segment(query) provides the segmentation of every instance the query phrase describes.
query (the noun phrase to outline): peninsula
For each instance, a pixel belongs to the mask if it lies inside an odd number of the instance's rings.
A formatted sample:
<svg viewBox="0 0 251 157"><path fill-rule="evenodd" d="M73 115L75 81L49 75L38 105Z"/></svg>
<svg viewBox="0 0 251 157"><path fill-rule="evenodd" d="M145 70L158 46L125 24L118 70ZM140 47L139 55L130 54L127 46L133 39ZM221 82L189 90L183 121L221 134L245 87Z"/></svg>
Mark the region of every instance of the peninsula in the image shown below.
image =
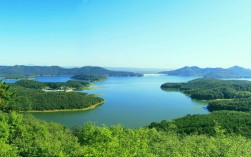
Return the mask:
<svg viewBox="0 0 251 157"><path fill-rule="evenodd" d="M250 81L238 80L222 80L203 78L199 78L201 79L196 79L188 82L186 83L167 83L160 85L163 90L169 89L173 89L178 90L189 96L193 99L200 100L205 100L209 101L208 109L209 111L222 110L229 110L249 112L251 111L251 83Z"/></svg>

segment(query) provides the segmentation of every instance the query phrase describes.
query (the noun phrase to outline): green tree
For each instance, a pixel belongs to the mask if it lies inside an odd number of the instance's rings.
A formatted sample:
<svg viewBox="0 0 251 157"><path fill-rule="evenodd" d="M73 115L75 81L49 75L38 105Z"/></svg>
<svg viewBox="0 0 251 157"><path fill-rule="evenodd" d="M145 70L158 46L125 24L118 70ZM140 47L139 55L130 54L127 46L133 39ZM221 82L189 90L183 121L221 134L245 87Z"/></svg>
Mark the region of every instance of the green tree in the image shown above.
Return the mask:
<svg viewBox="0 0 251 157"><path fill-rule="evenodd" d="M14 93L9 91L10 86L4 82L0 81L0 110L2 110L4 112L11 112L9 111L13 110L13 105L10 103L9 103L12 98L13 98L14 94Z"/></svg>

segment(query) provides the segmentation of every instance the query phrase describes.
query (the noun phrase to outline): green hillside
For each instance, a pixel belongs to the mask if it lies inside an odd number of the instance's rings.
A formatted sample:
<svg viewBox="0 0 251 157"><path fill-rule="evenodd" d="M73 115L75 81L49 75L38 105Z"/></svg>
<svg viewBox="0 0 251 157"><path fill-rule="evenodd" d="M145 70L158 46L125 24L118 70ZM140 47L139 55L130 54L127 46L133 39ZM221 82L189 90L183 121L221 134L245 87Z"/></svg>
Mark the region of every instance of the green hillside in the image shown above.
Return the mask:
<svg viewBox="0 0 251 157"><path fill-rule="evenodd" d="M0 68L0 77L9 78L23 78L40 76L44 76L67 75L74 75L91 74L95 74L111 76L139 76L137 77L143 76L142 74L138 73L131 72L117 71L113 71L100 67L91 66L87 66L79 68L72 68L70 69L64 68L57 66L29 66L18 65L14 66L4 66Z"/></svg>
<svg viewBox="0 0 251 157"><path fill-rule="evenodd" d="M179 76L193 76L209 78L251 78L251 70L249 69L247 69L237 66L232 67L227 69L219 68L200 68L195 66L191 67L186 66L186 67L181 68L176 70L168 71L164 71L159 73L170 75Z"/></svg>

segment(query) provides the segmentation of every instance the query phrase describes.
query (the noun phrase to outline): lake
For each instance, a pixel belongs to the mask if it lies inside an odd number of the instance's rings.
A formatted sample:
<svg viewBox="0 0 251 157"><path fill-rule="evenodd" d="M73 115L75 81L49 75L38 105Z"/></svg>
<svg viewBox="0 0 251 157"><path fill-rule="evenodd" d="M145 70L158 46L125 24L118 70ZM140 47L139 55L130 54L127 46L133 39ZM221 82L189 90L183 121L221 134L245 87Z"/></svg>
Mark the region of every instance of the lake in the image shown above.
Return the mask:
<svg viewBox="0 0 251 157"><path fill-rule="evenodd" d="M31 113L38 118L47 121L51 121L63 124L67 127L71 127L77 125L81 125L87 122L93 122L98 125L103 125L101 124L110 125L121 124L129 128L135 128L145 126L155 121L159 122L162 120L168 120L184 116L188 114L205 114L209 113L206 108L206 104L194 101L189 97L179 92L171 91L164 91L160 89L160 85L166 82L186 82L196 78L194 77L184 77L151 75L147 75L143 77L112 77L102 82L97 83L92 87L96 89L94 90L83 91L92 94L98 94L105 99L105 103L97 108L87 111L66 112L44 113ZM71 78L66 76L57 77L38 77L36 80L43 82L65 82Z"/></svg>

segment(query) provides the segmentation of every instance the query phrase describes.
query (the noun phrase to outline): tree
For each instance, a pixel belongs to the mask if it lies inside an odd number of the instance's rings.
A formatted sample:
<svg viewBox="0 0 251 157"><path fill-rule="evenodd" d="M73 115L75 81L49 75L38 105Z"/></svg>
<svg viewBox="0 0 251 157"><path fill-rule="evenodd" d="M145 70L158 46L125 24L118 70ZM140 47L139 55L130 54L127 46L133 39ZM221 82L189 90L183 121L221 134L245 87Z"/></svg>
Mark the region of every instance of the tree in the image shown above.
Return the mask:
<svg viewBox="0 0 251 157"><path fill-rule="evenodd" d="M9 91L10 86L4 82L0 81L0 110L2 110L4 112L11 112L9 111L13 110L14 104L13 106L10 102L14 96L15 94Z"/></svg>

